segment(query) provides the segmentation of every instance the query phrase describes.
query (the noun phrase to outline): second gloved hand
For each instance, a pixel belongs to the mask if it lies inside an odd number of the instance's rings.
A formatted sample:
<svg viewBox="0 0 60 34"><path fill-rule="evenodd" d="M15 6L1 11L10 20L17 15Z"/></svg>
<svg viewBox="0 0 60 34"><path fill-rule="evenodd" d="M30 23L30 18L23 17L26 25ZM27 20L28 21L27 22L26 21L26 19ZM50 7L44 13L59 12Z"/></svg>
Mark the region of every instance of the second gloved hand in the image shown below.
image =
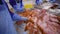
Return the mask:
<svg viewBox="0 0 60 34"><path fill-rule="evenodd" d="M21 20L25 21L29 19L28 18L17 15L19 14L14 14L13 16L13 20L16 21L20 21Z"/></svg>
<svg viewBox="0 0 60 34"><path fill-rule="evenodd" d="M23 12L24 8L22 5L21 7L19 3L16 3L18 4L13 6L15 7L13 7L16 12Z"/></svg>
<svg viewBox="0 0 60 34"><path fill-rule="evenodd" d="M44 2L41 0L36 0L36 4L38 5Z"/></svg>
<svg viewBox="0 0 60 34"><path fill-rule="evenodd" d="M49 0L49 2L54 3L55 3L56 0Z"/></svg>

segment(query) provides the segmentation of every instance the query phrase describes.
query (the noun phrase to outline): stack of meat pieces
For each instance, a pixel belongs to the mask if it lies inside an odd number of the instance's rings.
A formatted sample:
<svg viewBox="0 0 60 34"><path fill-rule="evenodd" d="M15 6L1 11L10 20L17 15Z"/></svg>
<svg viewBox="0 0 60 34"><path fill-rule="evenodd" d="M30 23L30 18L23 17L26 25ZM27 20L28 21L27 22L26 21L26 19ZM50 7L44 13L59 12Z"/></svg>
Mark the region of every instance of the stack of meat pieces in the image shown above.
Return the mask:
<svg viewBox="0 0 60 34"><path fill-rule="evenodd" d="M56 18L58 17L52 14L50 14L45 10L33 9L35 10L27 10L23 13L20 14L20 15L28 18L32 21L27 21L25 29L25 31L28 31L28 34L60 34L60 23L58 19Z"/></svg>

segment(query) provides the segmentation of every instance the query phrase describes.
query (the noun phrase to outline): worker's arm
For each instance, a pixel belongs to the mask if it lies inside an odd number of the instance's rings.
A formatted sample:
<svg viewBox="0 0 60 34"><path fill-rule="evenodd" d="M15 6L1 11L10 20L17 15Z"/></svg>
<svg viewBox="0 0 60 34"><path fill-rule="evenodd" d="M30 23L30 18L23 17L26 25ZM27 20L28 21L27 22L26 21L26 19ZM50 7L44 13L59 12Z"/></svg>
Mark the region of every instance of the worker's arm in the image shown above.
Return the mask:
<svg viewBox="0 0 60 34"><path fill-rule="evenodd" d="M19 15L9 10L9 8L6 2L5 2L10 14L13 20L16 21L23 20L24 21L29 20L25 17L19 16Z"/></svg>
<svg viewBox="0 0 60 34"><path fill-rule="evenodd" d="M12 6L16 13L17 12L23 12L24 8L23 5L22 0L18 1L20 2L18 3L14 0L9 0L10 5Z"/></svg>
<svg viewBox="0 0 60 34"><path fill-rule="evenodd" d="M28 20L28 18L17 15L19 14L15 14L12 16L13 20L18 21L23 20L24 21Z"/></svg>

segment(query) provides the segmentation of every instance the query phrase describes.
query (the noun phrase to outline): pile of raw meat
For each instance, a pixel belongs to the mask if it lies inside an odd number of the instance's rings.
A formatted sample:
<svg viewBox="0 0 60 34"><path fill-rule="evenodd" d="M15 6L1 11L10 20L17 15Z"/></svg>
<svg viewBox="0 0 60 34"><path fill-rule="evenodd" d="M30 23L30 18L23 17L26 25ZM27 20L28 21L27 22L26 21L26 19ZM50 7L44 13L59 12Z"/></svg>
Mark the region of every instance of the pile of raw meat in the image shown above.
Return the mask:
<svg viewBox="0 0 60 34"><path fill-rule="evenodd" d="M28 31L28 34L60 34L60 21L58 20L59 18L57 20L57 16L49 13L45 10L43 9L44 10L35 9L33 10L25 10L25 12L20 14L20 15L28 18L30 20L26 21L26 24L25 31Z"/></svg>

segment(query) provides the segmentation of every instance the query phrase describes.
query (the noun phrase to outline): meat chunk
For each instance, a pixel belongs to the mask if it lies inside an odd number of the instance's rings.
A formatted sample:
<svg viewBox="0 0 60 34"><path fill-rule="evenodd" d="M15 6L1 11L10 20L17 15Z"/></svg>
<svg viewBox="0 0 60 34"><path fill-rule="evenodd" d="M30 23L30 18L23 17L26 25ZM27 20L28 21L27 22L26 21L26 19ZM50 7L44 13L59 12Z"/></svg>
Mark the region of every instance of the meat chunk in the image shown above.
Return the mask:
<svg viewBox="0 0 60 34"><path fill-rule="evenodd" d="M60 34L60 25L57 23L60 23L59 20L58 20L56 15L50 14L45 10L38 10L34 9L36 10L27 10L23 13L19 14L26 17L30 19L28 20L32 20L31 21L27 21L25 29L25 31L28 31L28 34ZM32 24L32 22L33 22L33 23Z"/></svg>

